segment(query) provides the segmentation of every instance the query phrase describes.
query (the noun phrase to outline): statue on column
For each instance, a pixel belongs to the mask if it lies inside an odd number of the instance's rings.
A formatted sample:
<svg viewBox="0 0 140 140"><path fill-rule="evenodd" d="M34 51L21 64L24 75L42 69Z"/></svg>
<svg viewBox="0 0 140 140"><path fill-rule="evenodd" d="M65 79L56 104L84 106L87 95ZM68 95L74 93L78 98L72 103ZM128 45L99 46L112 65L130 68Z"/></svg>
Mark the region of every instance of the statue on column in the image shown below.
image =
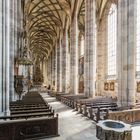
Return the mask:
<svg viewBox="0 0 140 140"><path fill-rule="evenodd" d="M14 86L15 90L19 97L19 101L21 98L21 96L23 92L23 76L21 75L16 75L15 78L14 82Z"/></svg>
<svg viewBox="0 0 140 140"><path fill-rule="evenodd" d="M39 62L37 60L35 64L35 69L33 77L33 81L34 85L42 85L44 80L43 76L43 72L41 71Z"/></svg>

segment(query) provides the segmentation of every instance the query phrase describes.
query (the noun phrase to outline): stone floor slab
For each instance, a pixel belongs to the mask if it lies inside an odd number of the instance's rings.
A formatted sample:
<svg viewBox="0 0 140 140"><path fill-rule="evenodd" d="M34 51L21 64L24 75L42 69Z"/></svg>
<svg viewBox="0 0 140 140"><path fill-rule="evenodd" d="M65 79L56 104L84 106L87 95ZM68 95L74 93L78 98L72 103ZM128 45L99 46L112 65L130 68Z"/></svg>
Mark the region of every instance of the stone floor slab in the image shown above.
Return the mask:
<svg viewBox="0 0 140 140"><path fill-rule="evenodd" d="M81 114L77 114L77 112L72 110L72 109L63 104L63 103L56 101L56 99L47 95L46 93L42 93L43 98L52 106L55 111L55 113L58 113L59 115L59 132L60 136L59 137L51 138L46 138L48 139L47 140L98 140L96 137L96 130L95 125L92 120L85 118L87 117L82 117ZM46 139L42 139L45 140L46 140Z"/></svg>
<svg viewBox="0 0 140 140"><path fill-rule="evenodd" d="M77 113L78 112L74 111L70 108L62 103L58 101L53 97L51 97L46 93L42 93L43 98L55 109L55 112L59 114L59 132L60 136L58 137L43 139L41 140L98 140L96 137L96 123L91 120L86 118L87 117L82 117L82 115ZM132 127L132 140L140 140L140 125L136 125Z"/></svg>

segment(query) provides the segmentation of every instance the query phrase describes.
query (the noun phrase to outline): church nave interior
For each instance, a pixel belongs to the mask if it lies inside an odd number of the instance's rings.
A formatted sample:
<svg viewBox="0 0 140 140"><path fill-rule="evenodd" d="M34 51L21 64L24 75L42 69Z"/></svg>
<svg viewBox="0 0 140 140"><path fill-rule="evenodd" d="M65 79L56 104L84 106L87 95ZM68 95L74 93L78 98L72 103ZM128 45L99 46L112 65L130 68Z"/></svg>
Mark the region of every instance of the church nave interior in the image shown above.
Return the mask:
<svg viewBox="0 0 140 140"><path fill-rule="evenodd" d="M12 140L42 139L87 140L96 139L105 140L139 140L140 122L140 0L0 0L0 93L0 140Z"/></svg>

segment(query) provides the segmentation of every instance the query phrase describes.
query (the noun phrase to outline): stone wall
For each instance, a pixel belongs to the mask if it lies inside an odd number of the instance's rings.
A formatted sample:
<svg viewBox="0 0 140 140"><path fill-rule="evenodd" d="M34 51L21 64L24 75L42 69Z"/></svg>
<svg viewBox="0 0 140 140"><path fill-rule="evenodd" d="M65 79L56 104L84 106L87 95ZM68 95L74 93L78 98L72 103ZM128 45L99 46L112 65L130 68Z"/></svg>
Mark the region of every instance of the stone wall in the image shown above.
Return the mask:
<svg viewBox="0 0 140 140"><path fill-rule="evenodd" d="M106 6L103 14L101 19L98 21L97 22L97 53L96 58L97 56L97 61L96 66L97 64L96 77L96 95L108 96L112 96L113 97L117 96L117 90L118 92L117 85L117 79L109 79L107 75L107 45L107 35L108 29L107 25L108 19L108 13L111 5L110 1L109 1ZM110 87L110 83L113 82L114 82L114 89L113 91ZM106 89L104 88L106 83L108 83L108 89Z"/></svg>

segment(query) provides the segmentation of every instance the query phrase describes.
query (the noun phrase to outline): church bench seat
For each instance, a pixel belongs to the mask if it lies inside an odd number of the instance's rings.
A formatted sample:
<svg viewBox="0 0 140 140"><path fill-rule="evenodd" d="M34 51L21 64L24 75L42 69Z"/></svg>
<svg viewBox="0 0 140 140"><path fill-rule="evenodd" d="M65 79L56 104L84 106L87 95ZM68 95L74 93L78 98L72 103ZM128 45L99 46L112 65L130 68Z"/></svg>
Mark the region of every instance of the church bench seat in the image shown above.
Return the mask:
<svg viewBox="0 0 140 140"><path fill-rule="evenodd" d="M58 133L58 114L56 117L52 116L49 117L35 118L30 119L26 120L9 120L1 122L0 123L0 140L17 140L34 139L34 138L38 139L50 137L59 136Z"/></svg>
<svg viewBox="0 0 140 140"><path fill-rule="evenodd" d="M15 111L11 111L10 115L11 113L11 115L20 114L27 114L34 113L47 112L51 112L51 109L37 109L35 110L23 110Z"/></svg>
<svg viewBox="0 0 140 140"><path fill-rule="evenodd" d="M118 109L118 107L113 105L114 106L111 105L107 105L109 106L97 106L99 107L92 109L94 108L90 108L88 111L89 118L90 118L96 122L98 122L100 120L104 120L105 116L106 116L106 112L110 110L113 111L119 110Z"/></svg>
<svg viewBox="0 0 140 140"><path fill-rule="evenodd" d="M100 102L102 103L98 102L100 103L88 104L87 106L87 104L82 106L82 110L83 112L82 113L86 116L88 114L92 113L92 110L99 108L97 107L102 108L110 108L114 109L112 108L117 107L117 104L115 103L104 103ZM89 112L89 110L90 110L90 111Z"/></svg>
<svg viewBox="0 0 140 140"><path fill-rule="evenodd" d="M56 97L57 100L60 101L61 101L61 97L64 95L69 95L67 93L59 92L57 92Z"/></svg>
<svg viewBox="0 0 140 140"><path fill-rule="evenodd" d="M78 100L76 101L75 106L76 111L79 111L81 114L83 109L82 110L82 106L87 106L85 105L90 106L91 106L95 104L99 104L97 103L102 104L109 103L113 103L113 100L109 98L98 97L98 96L94 98L93 98Z"/></svg>
<svg viewBox="0 0 140 140"><path fill-rule="evenodd" d="M74 106L76 100L81 99L86 99L87 98L84 94L74 95L68 94L70 95L66 94L68 95L62 95L60 101L61 99L61 103L62 102L69 106L70 107L74 108L75 104Z"/></svg>
<svg viewBox="0 0 140 140"><path fill-rule="evenodd" d="M86 99L79 99L75 101L75 107L76 111L80 111L81 113L81 109L82 105L91 104L91 103L95 103L97 101L93 98L90 98Z"/></svg>
<svg viewBox="0 0 140 140"><path fill-rule="evenodd" d="M11 106L10 111L16 111L29 110L36 110L43 109L47 109L51 108L49 105L48 106L44 106L30 107L24 107L26 106L22 107L12 107Z"/></svg>
<svg viewBox="0 0 140 140"><path fill-rule="evenodd" d="M10 105L10 107L37 107L48 106L48 104L29 104L21 103L23 104L14 105Z"/></svg>
<svg viewBox="0 0 140 140"><path fill-rule="evenodd" d="M6 116L2 116L1 115L0 120L11 120L22 119L26 119L27 120L29 118L39 117L48 116L54 116L54 110L50 112L41 112L37 113L23 114L14 115Z"/></svg>
<svg viewBox="0 0 140 140"><path fill-rule="evenodd" d="M44 104L45 105L31 105L23 104L21 105L13 105L11 106L10 104L10 108L27 108L30 107L28 108L33 107L42 107L49 106Z"/></svg>

